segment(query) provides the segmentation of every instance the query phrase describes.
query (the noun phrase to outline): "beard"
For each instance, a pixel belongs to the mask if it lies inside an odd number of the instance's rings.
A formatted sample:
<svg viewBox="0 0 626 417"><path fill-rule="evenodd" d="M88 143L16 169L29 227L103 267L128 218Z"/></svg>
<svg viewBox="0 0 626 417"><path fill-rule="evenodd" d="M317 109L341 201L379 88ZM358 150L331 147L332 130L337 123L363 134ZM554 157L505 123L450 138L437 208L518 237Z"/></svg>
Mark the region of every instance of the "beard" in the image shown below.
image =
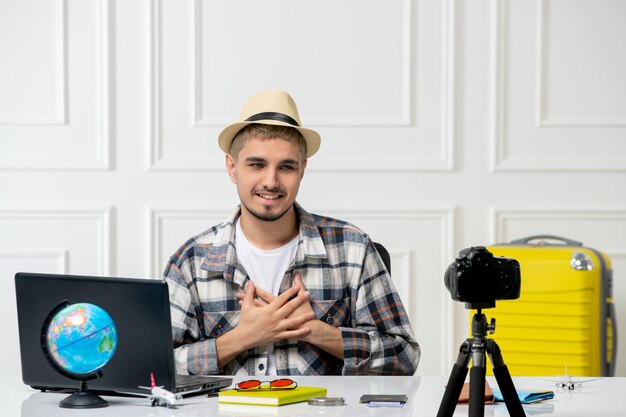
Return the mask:
<svg viewBox="0 0 626 417"><path fill-rule="evenodd" d="M284 216L294 205L289 206L286 210L281 213L275 214L263 212L254 211L244 204L242 204L251 215L255 218L262 221L269 222L273 222L278 220Z"/></svg>

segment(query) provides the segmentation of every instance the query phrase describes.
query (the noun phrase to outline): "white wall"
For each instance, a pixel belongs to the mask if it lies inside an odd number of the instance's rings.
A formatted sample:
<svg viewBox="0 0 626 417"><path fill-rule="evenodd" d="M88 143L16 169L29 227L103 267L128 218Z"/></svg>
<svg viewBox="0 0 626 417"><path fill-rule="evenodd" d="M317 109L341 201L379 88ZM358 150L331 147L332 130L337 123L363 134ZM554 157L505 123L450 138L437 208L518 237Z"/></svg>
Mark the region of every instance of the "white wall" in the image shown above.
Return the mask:
<svg viewBox="0 0 626 417"><path fill-rule="evenodd" d="M447 375L465 331L465 309L451 300L443 284L443 271L462 247L504 241L536 233L561 234L607 252L613 258L619 333L626 336L626 95L625 2L618 0L398 0L232 1L172 0L116 1L99 0L0 0L0 295L0 316L8 318L8 335L16 335L13 274L20 270L158 278L168 256L187 238L221 220L237 203L236 195L223 170L223 156L214 139L221 128L236 118L244 99L265 88L283 88L293 93L305 124L322 132L322 149L310 161L299 199L308 210L351 220L387 246L393 257L393 277L409 310L423 353L419 375ZM19 375L17 338L0 344L0 373ZM626 343L619 344L618 374L626 377Z"/></svg>

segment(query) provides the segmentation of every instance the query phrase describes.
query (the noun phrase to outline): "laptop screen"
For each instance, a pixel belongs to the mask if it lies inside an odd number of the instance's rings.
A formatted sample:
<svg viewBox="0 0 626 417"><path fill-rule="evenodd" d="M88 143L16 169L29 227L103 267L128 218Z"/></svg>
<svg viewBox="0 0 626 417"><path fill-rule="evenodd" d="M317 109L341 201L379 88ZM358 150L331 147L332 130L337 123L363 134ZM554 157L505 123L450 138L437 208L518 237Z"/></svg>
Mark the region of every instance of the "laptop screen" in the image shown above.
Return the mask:
<svg viewBox="0 0 626 417"><path fill-rule="evenodd" d="M118 342L114 353L110 360L102 369L102 377L88 381L88 389L96 391L147 393L138 386L150 386L150 374L154 373L156 384L174 392L176 382L170 316L168 286L162 280L23 273L17 273L15 277L22 372L23 383L38 389L78 389L80 382L63 375L53 368L43 352L41 335L44 323L52 311L62 303L87 303L96 305L107 312L115 324ZM231 380L227 378L215 378L224 380L220 383L206 385L217 388L229 385Z"/></svg>

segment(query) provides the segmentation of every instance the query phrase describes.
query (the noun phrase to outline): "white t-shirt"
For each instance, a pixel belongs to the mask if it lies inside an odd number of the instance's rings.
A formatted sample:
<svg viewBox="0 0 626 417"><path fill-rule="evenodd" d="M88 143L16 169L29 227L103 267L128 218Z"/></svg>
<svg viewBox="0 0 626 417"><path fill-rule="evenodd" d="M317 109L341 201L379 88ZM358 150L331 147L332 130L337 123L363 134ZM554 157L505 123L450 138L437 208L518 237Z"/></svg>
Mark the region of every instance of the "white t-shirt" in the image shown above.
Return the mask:
<svg viewBox="0 0 626 417"><path fill-rule="evenodd" d="M274 295L278 295L281 283L287 269L295 258L299 237L298 235L281 247L269 250L260 249L251 244L247 239L241 229L239 219L238 219L235 226L235 245L238 261L242 264L249 276L256 286L269 292ZM273 344L267 345L268 355L267 375L276 375L275 358L273 352Z"/></svg>

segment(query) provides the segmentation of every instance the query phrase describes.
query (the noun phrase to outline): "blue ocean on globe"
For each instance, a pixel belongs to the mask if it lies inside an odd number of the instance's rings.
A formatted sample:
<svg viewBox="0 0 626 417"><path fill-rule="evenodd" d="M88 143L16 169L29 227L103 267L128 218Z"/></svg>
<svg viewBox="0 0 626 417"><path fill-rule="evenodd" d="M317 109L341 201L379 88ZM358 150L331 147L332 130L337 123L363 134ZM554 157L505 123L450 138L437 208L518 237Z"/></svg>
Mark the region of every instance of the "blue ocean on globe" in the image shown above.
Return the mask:
<svg viewBox="0 0 626 417"><path fill-rule="evenodd" d="M84 375L92 374L107 364L115 352L118 341L117 329L110 315L103 309L97 305L86 303L77 303L65 307L55 314L48 326L46 335L47 339L47 349L51 358L60 368L73 374Z"/></svg>

